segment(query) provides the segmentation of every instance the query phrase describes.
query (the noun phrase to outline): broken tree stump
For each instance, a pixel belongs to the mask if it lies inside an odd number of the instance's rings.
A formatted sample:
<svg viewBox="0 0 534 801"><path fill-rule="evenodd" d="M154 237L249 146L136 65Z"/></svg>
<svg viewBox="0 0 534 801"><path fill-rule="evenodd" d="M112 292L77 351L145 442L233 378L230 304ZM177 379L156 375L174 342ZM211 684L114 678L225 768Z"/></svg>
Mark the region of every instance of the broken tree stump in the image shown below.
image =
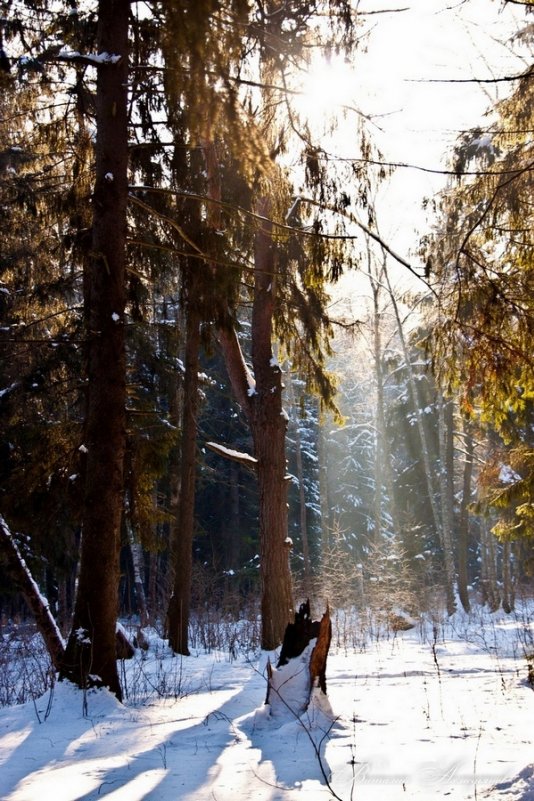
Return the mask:
<svg viewBox="0 0 534 801"><path fill-rule="evenodd" d="M292 710L300 714L309 705L313 690L316 686L326 695L326 665L331 639L331 622L328 606L320 622L311 620L310 605L309 600L300 606L293 623L287 625L280 655L276 668L273 668L269 661L267 668L267 694L265 704L272 704L275 697L284 705L293 706L296 701L299 708Z"/></svg>

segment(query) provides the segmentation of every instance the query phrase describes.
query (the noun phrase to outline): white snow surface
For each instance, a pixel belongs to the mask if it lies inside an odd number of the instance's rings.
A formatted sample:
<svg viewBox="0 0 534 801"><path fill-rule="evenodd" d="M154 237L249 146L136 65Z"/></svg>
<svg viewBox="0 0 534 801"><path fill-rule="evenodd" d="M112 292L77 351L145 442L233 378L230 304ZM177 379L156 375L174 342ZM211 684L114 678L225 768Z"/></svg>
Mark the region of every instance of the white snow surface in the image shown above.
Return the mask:
<svg viewBox="0 0 534 801"><path fill-rule="evenodd" d="M508 465L502 463L500 470L499 477L499 481L504 484L512 484L517 482L521 480L521 476Z"/></svg>
<svg viewBox="0 0 534 801"><path fill-rule="evenodd" d="M0 799L6 801L196 801L321 801L335 797L343 801L407 801L490 799L497 801L534 801L534 750L533 745L534 693L527 682L524 644L532 643L534 613L526 618L523 610L515 616L474 614L470 619L459 613L450 619L394 635L377 629L364 640L335 634L328 664L328 698L315 689L308 712L298 712L307 673L303 659L276 672L276 686L284 689L286 702L265 707L267 659L276 664L275 653L232 659L222 652L173 658L153 632L150 636L151 648L125 664L126 703L122 705L106 690L82 692L63 682L34 703L0 709ZM161 697L153 688L161 684L163 675L176 697Z"/></svg>

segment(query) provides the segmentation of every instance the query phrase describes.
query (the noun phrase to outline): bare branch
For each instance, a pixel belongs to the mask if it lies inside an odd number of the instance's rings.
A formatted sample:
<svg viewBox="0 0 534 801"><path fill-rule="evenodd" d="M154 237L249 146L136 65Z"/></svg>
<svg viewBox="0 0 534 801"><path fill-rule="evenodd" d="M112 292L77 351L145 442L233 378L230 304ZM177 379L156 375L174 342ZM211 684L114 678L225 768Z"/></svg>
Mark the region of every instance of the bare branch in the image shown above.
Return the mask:
<svg viewBox="0 0 534 801"><path fill-rule="evenodd" d="M530 78L534 76L534 67L530 67L527 71L514 75L508 76L504 76L497 78L482 78L448 79L406 79L407 82L414 83L435 83L458 84L468 84L472 83L483 84L492 84L504 82L511 82Z"/></svg>

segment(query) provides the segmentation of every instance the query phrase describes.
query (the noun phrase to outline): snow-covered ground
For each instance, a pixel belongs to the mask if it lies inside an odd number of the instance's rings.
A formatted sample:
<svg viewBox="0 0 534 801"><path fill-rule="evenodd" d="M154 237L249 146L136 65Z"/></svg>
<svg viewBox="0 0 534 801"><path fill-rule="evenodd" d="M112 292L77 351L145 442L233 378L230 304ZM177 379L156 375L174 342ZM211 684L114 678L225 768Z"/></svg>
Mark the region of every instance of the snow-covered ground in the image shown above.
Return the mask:
<svg viewBox="0 0 534 801"><path fill-rule="evenodd" d="M423 622L412 630L394 635L382 632L348 647L357 637L335 636L328 667L328 701L318 695L308 712L300 716L280 702L265 708L267 654L231 659L228 654L214 653L174 659L153 636L151 650L126 665L125 679L128 699L122 706L105 690L82 694L63 682L37 701L0 710L0 798L4 801L174 801L319 801L330 798L365 801L494 799L500 801L534 801L534 692L527 682L526 652L533 650L534 614L473 614L469 620L463 613L438 624ZM295 679L296 690L285 694L294 708L300 680Z"/></svg>

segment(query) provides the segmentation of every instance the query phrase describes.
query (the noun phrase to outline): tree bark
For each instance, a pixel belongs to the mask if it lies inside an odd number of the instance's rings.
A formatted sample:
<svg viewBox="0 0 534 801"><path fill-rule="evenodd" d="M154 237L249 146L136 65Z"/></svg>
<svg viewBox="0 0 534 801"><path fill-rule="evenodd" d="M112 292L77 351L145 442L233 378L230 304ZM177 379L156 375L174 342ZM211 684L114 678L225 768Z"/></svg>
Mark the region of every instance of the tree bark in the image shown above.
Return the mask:
<svg viewBox="0 0 534 801"><path fill-rule="evenodd" d="M7 569L16 587L21 593L34 617L37 626L47 648L52 664L56 671L60 669L64 657L65 645L63 638L49 607L48 601L42 596L36 583L33 578L4 518L0 514L0 541Z"/></svg>
<svg viewBox="0 0 534 801"><path fill-rule="evenodd" d="M274 244L272 240L268 201L264 198L258 205L257 213L266 219L258 225L255 243L254 288L252 318L252 353L253 377L246 365L234 330L219 330L219 338L233 391L247 417L253 437L260 497L259 502L261 605L262 627L262 647L270 651L281 643L293 610L287 519L287 496L285 443L287 420L282 404L282 390L281 371L274 358L272 348L274 301L276 289Z"/></svg>
<svg viewBox="0 0 534 801"><path fill-rule="evenodd" d="M84 688L88 683L107 686L121 700L122 694L117 670L115 630L118 606L119 556L126 423L125 416L126 384L125 357L125 262L128 146L127 127L128 31L130 0L99 0L97 51L119 57L117 61L105 60L97 65L96 128L96 174L93 201L92 248L88 265L87 352L87 406L85 426L85 442L87 457L80 572L73 622L61 674Z"/></svg>
<svg viewBox="0 0 534 801"><path fill-rule="evenodd" d="M255 393L252 397L252 430L258 467L258 478L260 497L259 521L260 527L260 539L262 635L262 647L267 650L275 648L282 640L286 626L291 618L293 607L289 557L290 543L288 539L286 463L285 446L287 419L282 406L282 388L281 371L273 356L272 345L275 290L276 282L275 256L270 221L260 223L256 234L254 276L255 280L252 319L252 361L256 386ZM271 207L265 198L259 202L257 211L260 216L268 218Z"/></svg>

